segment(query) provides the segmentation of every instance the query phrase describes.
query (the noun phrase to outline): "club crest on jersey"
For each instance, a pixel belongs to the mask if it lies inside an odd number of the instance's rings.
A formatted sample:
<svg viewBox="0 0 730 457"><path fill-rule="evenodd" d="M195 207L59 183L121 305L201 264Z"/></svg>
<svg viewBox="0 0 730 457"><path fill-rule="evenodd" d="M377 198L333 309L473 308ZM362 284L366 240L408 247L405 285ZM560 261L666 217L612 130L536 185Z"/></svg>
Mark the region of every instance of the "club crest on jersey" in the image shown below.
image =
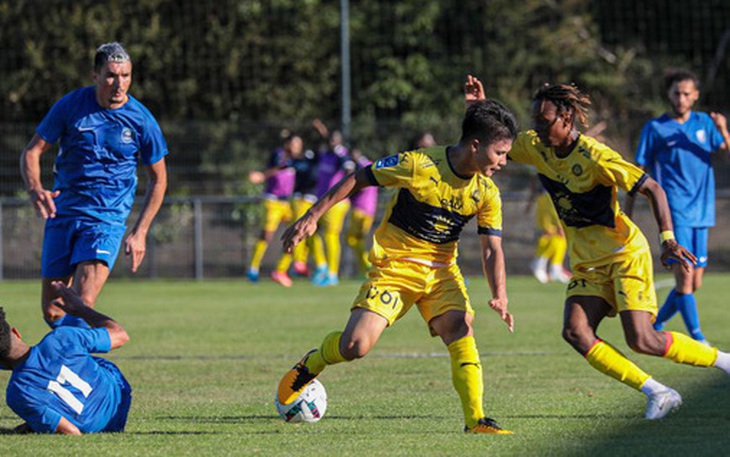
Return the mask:
<svg viewBox="0 0 730 457"><path fill-rule="evenodd" d="M703 129L701 129L696 131L696 136L697 140L701 143L705 143L707 139L706 131Z"/></svg>
<svg viewBox="0 0 730 457"><path fill-rule="evenodd" d="M126 127L122 129L121 136L121 142L127 144L132 143L133 139L132 130Z"/></svg>
<svg viewBox="0 0 730 457"><path fill-rule="evenodd" d="M375 165L375 169L378 169L392 167L397 165L398 163L398 155L392 155L387 157L377 160Z"/></svg>
<svg viewBox="0 0 730 457"><path fill-rule="evenodd" d="M572 173L576 176L581 176L583 172L582 168L579 163L572 166Z"/></svg>

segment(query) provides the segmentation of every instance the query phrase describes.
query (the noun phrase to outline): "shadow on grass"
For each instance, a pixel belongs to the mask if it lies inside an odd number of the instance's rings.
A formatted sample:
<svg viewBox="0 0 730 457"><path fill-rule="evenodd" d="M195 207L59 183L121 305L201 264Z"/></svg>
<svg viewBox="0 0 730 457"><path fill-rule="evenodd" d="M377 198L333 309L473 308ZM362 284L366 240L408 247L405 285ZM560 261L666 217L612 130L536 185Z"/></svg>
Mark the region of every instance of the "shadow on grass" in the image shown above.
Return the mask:
<svg viewBox="0 0 730 457"><path fill-rule="evenodd" d="M277 415L243 415L239 416L163 416L157 417L154 419L165 421L176 421L196 423L205 423L212 424L221 423L232 424L250 421L273 420L278 421L282 419ZM357 416L350 416L326 415L327 421L334 420L343 420L347 421L368 419L369 420L393 420L398 421L416 419L432 419L436 416L429 414L415 415L411 414L405 414L401 415L379 415Z"/></svg>

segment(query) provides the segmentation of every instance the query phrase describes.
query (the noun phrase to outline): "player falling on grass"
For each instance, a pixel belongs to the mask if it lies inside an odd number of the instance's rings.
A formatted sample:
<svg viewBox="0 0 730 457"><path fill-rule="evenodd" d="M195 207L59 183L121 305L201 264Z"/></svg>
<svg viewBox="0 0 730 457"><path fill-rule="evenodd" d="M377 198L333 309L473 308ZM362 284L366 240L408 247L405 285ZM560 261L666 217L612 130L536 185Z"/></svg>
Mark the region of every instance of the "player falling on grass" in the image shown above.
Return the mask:
<svg viewBox="0 0 730 457"><path fill-rule="evenodd" d="M110 318L87 306L75 291L67 287L60 280L50 284L51 290L63 300L55 300L54 305L89 325L85 328L67 325L70 321L65 321L49 333L36 345L31 347L22 340L19 331L9 325L5 318L5 312L0 307L0 368L12 370L6 392L7 405L26 422L14 430L19 433L41 433L78 434L100 432L120 432L124 430L131 401L131 388L118 368L110 361L92 356L93 353L105 353L124 345L129 338L124 328Z"/></svg>
<svg viewBox="0 0 730 457"><path fill-rule="evenodd" d="M326 211L355 192L373 185L397 188L375 233L370 256L372 267L352 306L349 320L344 330L331 333L325 337L319 348L311 351L280 379L277 398L282 405L292 402L327 366L364 357L375 344L384 330L416 305L432 334L441 338L450 353L453 384L461 399L467 432L503 434L510 433L485 416L482 405L483 389L482 369L472 327L474 313L456 259L458 239L465 224L476 215L480 236L483 267L492 295L489 304L513 330L513 317L507 310L505 266L501 240L502 222L500 193L490 177L503 166L517 130L516 122L512 114L496 101L486 101L472 105L464 116L461 141L452 146L439 146L397 154L378 160L372 165L347 176L326 193L308 212L285 232L282 238L287 251L316 232L318 221Z"/></svg>
<svg viewBox="0 0 730 457"><path fill-rule="evenodd" d="M730 355L700 343L681 333L656 331L652 326L657 309L651 254L648 242L639 229L618 207L617 192L622 189L631 194L642 193L649 201L661 234L662 265L672 258L688 270L695 257L674 240L672 221L665 193L656 181L605 145L577 130L576 123L586 124L590 98L573 85L544 85L533 97L531 111L535 129L519 133L509 154L510 159L536 167L541 181L552 198L567 237L573 277L567 288L564 315L563 338L597 370L643 392L649 398L644 418L660 419L682 403L681 395L657 381L596 334L599 325L604 318L619 314L628 346L639 353L669 358L676 362L705 367L715 366L730 374ZM469 76L465 86L467 103L485 99L485 92L479 80Z"/></svg>
<svg viewBox="0 0 730 457"><path fill-rule="evenodd" d="M730 139L725 116L719 113L706 113L693 111L692 107L699 97L699 81L693 73L685 70L678 70L668 73L665 82L666 91L672 110L646 123L642 131L635 158L637 163L655 177L666 192L678 242L687 247L699 260L688 271L676 263L672 264L675 277L675 288L670 291L658 314L654 327L659 331L679 311L690 335L698 341L706 341L702 332L694 292L701 286L703 274L708 262L707 244L709 228L715 225L715 183L711 154L718 150L729 151ZM627 199L627 214L631 215L632 199Z"/></svg>

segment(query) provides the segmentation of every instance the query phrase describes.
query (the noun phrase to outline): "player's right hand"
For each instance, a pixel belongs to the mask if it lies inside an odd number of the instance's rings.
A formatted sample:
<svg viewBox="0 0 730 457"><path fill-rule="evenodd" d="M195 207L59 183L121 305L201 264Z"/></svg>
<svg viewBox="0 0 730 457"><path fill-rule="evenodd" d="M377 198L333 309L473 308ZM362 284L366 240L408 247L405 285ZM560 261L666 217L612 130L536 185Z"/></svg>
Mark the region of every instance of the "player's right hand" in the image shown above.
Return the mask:
<svg viewBox="0 0 730 457"><path fill-rule="evenodd" d="M39 189L31 189L28 191L29 197L35 208L38 215L45 220L49 218L55 218L56 214L56 207L53 199L57 197L60 193L59 189L55 191L49 191L41 188Z"/></svg>
<svg viewBox="0 0 730 457"><path fill-rule="evenodd" d="M69 314L74 315L79 308L87 307L83 300L76 291L69 287L62 281L51 281L51 287L60 299L53 300L53 304Z"/></svg>
<svg viewBox="0 0 730 457"><path fill-rule="evenodd" d="M482 100L486 100L486 94L483 85L479 79L471 75L467 75L467 79L464 86L465 96L465 100L467 104L477 101Z"/></svg>
<svg viewBox="0 0 730 457"><path fill-rule="evenodd" d="M489 307L499 314L501 318L507 325L510 332L514 332L514 318L511 313L507 312L507 298L492 298L488 303Z"/></svg>
<svg viewBox="0 0 730 457"><path fill-rule="evenodd" d="M290 226L286 230L281 237L284 251L290 254L295 246L305 239L313 235L317 229L317 219L308 212L307 213Z"/></svg>
<svg viewBox="0 0 730 457"><path fill-rule="evenodd" d="M668 269L672 267L667 260L671 259L678 261L686 272L690 272L692 267L697 262L697 258L689 251L673 239L670 239L663 242L661 245L662 250L660 259L663 266Z"/></svg>

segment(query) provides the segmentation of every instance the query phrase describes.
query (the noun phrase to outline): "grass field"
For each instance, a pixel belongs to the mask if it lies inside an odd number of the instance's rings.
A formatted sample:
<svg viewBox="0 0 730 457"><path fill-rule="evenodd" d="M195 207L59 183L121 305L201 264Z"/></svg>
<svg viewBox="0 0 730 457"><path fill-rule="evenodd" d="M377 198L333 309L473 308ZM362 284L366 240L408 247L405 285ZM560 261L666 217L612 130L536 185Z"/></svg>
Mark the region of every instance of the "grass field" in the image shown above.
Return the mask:
<svg viewBox="0 0 730 457"><path fill-rule="evenodd" d="M661 421L649 422L641 419L645 405L644 396L596 372L560 338L563 292L562 285L540 285L530 277L513 277L509 279L510 307L516 318L516 331L512 335L485 303L486 283L476 278L470 281L470 292L477 311L476 333L484 367L486 411L516 433L510 436L473 436L460 433L463 426L458 397L451 386L449 360L441 341L431 337L415 309L386 333L376 347L364 360L332 367L320 375L329 395L327 417L315 424L286 424L278 418L272 403L279 376L332 330L342 329L359 283L347 281L335 288L317 289L303 282L288 290L267 282L255 286L242 281L170 282L110 281L99 300L99 309L117 319L130 332L131 342L108 357L121 367L135 390L126 433L73 437L32 435L0 437L0 455L420 455L557 455L561 456L636 455L723 455L730 447L730 377L715 369L702 369L676 365L670 361L631 354L631 358L661 381L674 387L683 395L685 404L678 412ZM0 282L0 302L27 342L35 344L47 331L39 316L39 282ZM729 276L709 274L698 296L706 336L721 348L730 349ZM605 320L600 335L628 354L617 319ZM2 400L0 428L6 431L20 422ZM9 373L0 372L0 384L5 387ZM681 329L681 322L675 319L669 328Z"/></svg>

